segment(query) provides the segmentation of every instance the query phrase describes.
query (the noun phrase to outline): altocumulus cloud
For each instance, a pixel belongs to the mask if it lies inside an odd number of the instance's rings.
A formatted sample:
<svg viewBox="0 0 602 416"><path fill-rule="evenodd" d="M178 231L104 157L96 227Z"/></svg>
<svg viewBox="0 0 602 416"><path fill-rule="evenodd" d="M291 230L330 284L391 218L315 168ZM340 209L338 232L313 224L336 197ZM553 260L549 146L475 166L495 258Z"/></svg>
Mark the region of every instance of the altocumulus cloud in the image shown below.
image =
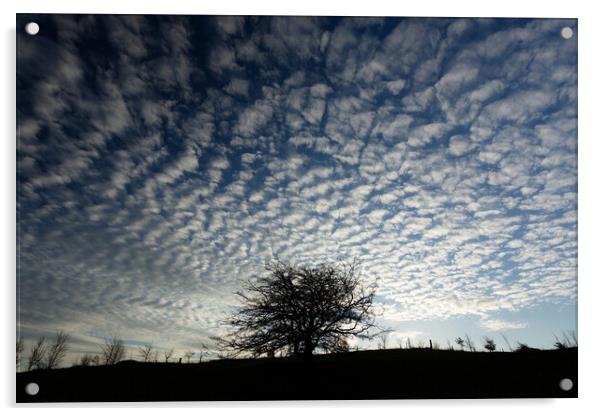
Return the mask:
<svg viewBox="0 0 602 416"><path fill-rule="evenodd" d="M574 306L576 299L576 147L576 36L568 41L559 35L561 28L577 22L564 20L425 19L357 18L70 16L35 16L43 29L35 38L19 34L18 119L19 322L22 332L31 337L61 328L75 335L84 349L98 338L118 332L133 344L151 341L162 347L190 348L222 330L219 323L236 305L232 293L248 277L261 272L265 261L275 256L301 263L360 258L365 274L378 279L382 319L403 334L419 334L425 331L399 324L472 316L487 330L521 329L530 323L504 318L504 313L525 311L542 304Z"/></svg>

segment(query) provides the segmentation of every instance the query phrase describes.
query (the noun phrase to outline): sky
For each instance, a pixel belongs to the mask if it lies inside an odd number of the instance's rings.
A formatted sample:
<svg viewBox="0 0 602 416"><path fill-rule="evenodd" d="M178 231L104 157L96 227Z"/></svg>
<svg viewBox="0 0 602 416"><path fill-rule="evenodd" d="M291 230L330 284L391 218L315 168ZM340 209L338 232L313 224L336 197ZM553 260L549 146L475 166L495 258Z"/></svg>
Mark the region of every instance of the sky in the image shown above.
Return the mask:
<svg viewBox="0 0 602 416"><path fill-rule="evenodd" d="M434 340L442 345L465 333L478 341L490 335L504 348L502 337L549 349L563 331L576 330L577 280L577 21L568 19L348 18L309 17L17 15L17 28L34 19L41 27L36 37L18 32L17 83L17 164L18 330L28 343L62 328L72 336L72 355L97 351L105 338L117 334L131 350L149 342L159 349L194 350L228 329L221 323L240 305L234 294L250 277L263 273L266 261L277 258L297 264L360 260L363 279L379 283L375 303L379 324L391 329L391 346L410 337L415 342ZM560 35L564 27L573 29L570 37Z"/></svg>

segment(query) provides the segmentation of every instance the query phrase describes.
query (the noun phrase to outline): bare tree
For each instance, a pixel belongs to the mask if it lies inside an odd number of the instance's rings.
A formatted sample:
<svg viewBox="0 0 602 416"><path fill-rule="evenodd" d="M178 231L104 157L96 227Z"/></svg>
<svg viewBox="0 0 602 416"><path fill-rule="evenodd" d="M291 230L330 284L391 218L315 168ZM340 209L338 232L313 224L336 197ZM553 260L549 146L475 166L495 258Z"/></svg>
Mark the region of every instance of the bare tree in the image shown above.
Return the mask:
<svg viewBox="0 0 602 416"><path fill-rule="evenodd" d="M184 356L187 360L187 364L188 362L189 364L192 357L194 354L194 352L192 351L186 351L184 355Z"/></svg>
<svg viewBox="0 0 602 416"><path fill-rule="evenodd" d="M164 351L164 356L166 364L172 356L174 351L173 348L167 351Z"/></svg>
<svg viewBox="0 0 602 416"><path fill-rule="evenodd" d="M124 345L122 340L115 336L106 340L102 348L102 352L103 360L104 364L108 365L112 365L124 359L126 353Z"/></svg>
<svg viewBox="0 0 602 416"><path fill-rule="evenodd" d="M483 339L484 343L484 347L487 351L492 352L496 350L496 345L493 339L488 337L484 337Z"/></svg>
<svg viewBox="0 0 602 416"><path fill-rule="evenodd" d="M203 357L207 355L208 353L208 345L204 343L201 343L200 345L199 358L199 363L201 363L203 359Z"/></svg>
<svg viewBox="0 0 602 416"><path fill-rule="evenodd" d="M379 350L383 350L387 349L387 345L389 336L389 333L388 332L384 332L379 335L378 336L378 342L377 346Z"/></svg>
<svg viewBox="0 0 602 416"><path fill-rule="evenodd" d="M236 292L245 304L226 324L237 329L223 338L212 338L224 349L232 351L236 354L247 353L256 356L271 352L286 351L293 355L311 356L316 349L331 352L340 344L342 338L353 336L360 338L372 338L368 331L375 327L372 305L376 285L365 288L361 282L357 263L334 265L322 264L316 267L293 266L278 260L266 265L267 275L247 284L245 292Z"/></svg>
<svg viewBox="0 0 602 416"><path fill-rule="evenodd" d="M67 344L69 337L64 331L58 331L55 339L54 343L50 345L46 352L46 358L45 367L48 369L53 369L59 367L62 361L65 357L66 353L68 349Z"/></svg>
<svg viewBox="0 0 602 416"><path fill-rule="evenodd" d="M30 371L37 368L42 368L45 355L46 355L46 340L44 337L40 337L37 341L32 347L28 359L28 365L27 370Z"/></svg>
<svg viewBox="0 0 602 416"><path fill-rule="evenodd" d="M18 372L20 371L21 363L23 358L23 354L25 349L24 339L20 336L16 341L16 371Z"/></svg>
<svg viewBox="0 0 602 416"><path fill-rule="evenodd" d="M462 349L460 350L464 350L465 340L460 337L457 337L455 341L455 343Z"/></svg>
<svg viewBox="0 0 602 416"><path fill-rule="evenodd" d="M153 347L152 344L148 344L138 348L138 353L142 359L143 362L148 362L152 360Z"/></svg>

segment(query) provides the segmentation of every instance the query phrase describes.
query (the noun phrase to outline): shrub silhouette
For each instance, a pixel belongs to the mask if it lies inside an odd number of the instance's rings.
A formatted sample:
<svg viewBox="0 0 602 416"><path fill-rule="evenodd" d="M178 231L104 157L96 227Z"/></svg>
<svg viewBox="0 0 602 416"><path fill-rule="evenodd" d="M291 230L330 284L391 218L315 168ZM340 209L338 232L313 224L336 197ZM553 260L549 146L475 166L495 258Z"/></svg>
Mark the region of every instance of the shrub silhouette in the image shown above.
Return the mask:
<svg viewBox="0 0 602 416"><path fill-rule="evenodd" d="M524 352L535 351L539 351L539 349L531 347L525 343L517 342L517 348L512 351L517 352Z"/></svg>
<svg viewBox="0 0 602 416"><path fill-rule="evenodd" d="M455 342L461 349L462 351L464 348L465 342L463 338L459 337L457 337L455 341Z"/></svg>
<svg viewBox="0 0 602 416"><path fill-rule="evenodd" d="M236 292L244 304L237 314L225 323L237 329L223 338L214 338L219 346L236 354L247 353L256 356L278 352L309 357L318 349L329 352L339 349L347 337L372 338L368 331L375 326L372 308L375 286L364 287L361 282L357 263L334 265L323 264L316 267L298 267L279 261L273 261L266 266L267 275L247 284L244 292Z"/></svg>
<svg viewBox="0 0 602 416"><path fill-rule="evenodd" d="M493 339L488 337L484 337L484 347L487 351L491 352L495 351L497 347Z"/></svg>
<svg viewBox="0 0 602 416"><path fill-rule="evenodd" d="M94 358L92 355L88 354L83 354L85 355L82 355L78 364L81 366L89 366L94 364L95 362Z"/></svg>
<svg viewBox="0 0 602 416"><path fill-rule="evenodd" d="M563 331L561 339L558 336L554 335L556 342L553 344L556 349L564 349L572 347L577 347L578 345L577 340L577 336L576 331L571 331L567 332Z"/></svg>

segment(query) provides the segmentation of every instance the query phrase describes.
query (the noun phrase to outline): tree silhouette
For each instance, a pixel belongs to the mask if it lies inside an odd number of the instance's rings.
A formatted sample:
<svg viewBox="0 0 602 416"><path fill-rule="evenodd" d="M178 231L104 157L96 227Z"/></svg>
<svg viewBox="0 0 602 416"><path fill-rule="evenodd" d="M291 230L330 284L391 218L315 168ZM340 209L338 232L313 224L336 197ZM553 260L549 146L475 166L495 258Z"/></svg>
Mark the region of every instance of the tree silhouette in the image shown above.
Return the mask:
<svg viewBox="0 0 602 416"><path fill-rule="evenodd" d="M17 372L20 371L21 363L23 359L23 355L25 348L24 339L20 336L16 341L16 368Z"/></svg>
<svg viewBox="0 0 602 416"><path fill-rule="evenodd" d="M361 282L357 262L336 265L322 264L316 267L295 266L276 260L266 265L267 274L246 285L245 291L236 293L244 304L237 314L225 323L237 329L223 338L214 338L220 346L237 354L246 353L256 356L263 354L271 355L278 351L294 355L311 356L316 349L330 352L338 350L345 345L347 337L372 338L368 331L375 326L372 306L375 289L375 285L364 287Z"/></svg>
<svg viewBox="0 0 602 416"><path fill-rule="evenodd" d="M30 353L28 359L28 364L27 371L29 371L38 368L42 368L43 361L46 353L46 340L43 336L37 340L37 341L31 348Z"/></svg>
<svg viewBox="0 0 602 416"><path fill-rule="evenodd" d="M66 333L62 331L58 331L56 335L55 342L51 345L49 347L46 353L46 358L45 367L48 369L52 369L56 368L60 365L66 354L67 350L67 344L69 337Z"/></svg>
<svg viewBox="0 0 602 416"><path fill-rule="evenodd" d="M102 354L104 361L105 365L112 365L124 359L125 355L125 348L122 340L115 336L112 337L112 338L105 340L105 344L102 348Z"/></svg>
<svg viewBox="0 0 602 416"><path fill-rule="evenodd" d="M378 337L378 344L377 346L379 350L386 350L388 342L389 334L388 332L382 332Z"/></svg>
<svg viewBox="0 0 602 416"><path fill-rule="evenodd" d="M166 351L164 351L165 362L167 363L173 354L174 350L172 347L170 350Z"/></svg>
<svg viewBox="0 0 602 416"><path fill-rule="evenodd" d="M203 357L207 355L208 353L208 345L204 343L201 343L200 345L199 358L199 363L201 363L203 359Z"/></svg>
<svg viewBox="0 0 602 416"><path fill-rule="evenodd" d="M138 353L144 362L150 362L152 358L153 348L152 344L148 344L138 348Z"/></svg>

